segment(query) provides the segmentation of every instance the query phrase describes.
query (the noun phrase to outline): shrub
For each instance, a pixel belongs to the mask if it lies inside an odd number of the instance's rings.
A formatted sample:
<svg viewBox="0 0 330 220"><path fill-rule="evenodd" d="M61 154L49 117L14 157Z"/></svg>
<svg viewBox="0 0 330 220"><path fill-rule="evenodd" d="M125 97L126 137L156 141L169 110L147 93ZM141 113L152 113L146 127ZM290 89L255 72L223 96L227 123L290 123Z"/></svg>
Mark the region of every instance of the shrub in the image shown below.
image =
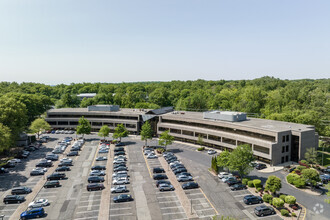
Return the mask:
<svg viewBox="0 0 330 220"><path fill-rule="evenodd" d="M300 176L296 174L288 174L286 178L287 178L288 183L293 184L294 181L300 178Z"/></svg>
<svg viewBox="0 0 330 220"><path fill-rule="evenodd" d="M204 151L205 149L205 147L201 147L196 150L200 151Z"/></svg>
<svg viewBox="0 0 330 220"><path fill-rule="evenodd" d="M285 209L282 209L281 211L281 215L284 216L288 216L289 215L289 211Z"/></svg>
<svg viewBox="0 0 330 220"><path fill-rule="evenodd" d="M284 201L285 201L286 195L283 195L283 194L278 197L283 200Z"/></svg>
<svg viewBox="0 0 330 220"><path fill-rule="evenodd" d="M276 208L278 208L283 207L284 203L284 201L282 199L278 198L273 198L272 203Z"/></svg>
<svg viewBox="0 0 330 220"><path fill-rule="evenodd" d="M162 153L166 150L163 148L157 148L156 151L161 154Z"/></svg>
<svg viewBox="0 0 330 220"><path fill-rule="evenodd" d="M253 181L251 180L252 181L248 181L248 186L250 187L254 187Z"/></svg>
<svg viewBox="0 0 330 220"><path fill-rule="evenodd" d="M309 168L309 165L305 163L302 163L301 161L297 162L300 164L298 165L305 166L307 168Z"/></svg>
<svg viewBox="0 0 330 220"><path fill-rule="evenodd" d="M263 188L259 187L255 189L257 189L257 192L261 192L263 190L261 189Z"/></svg>
<svg viewBox="0 0 330 220"><path fill-rule="evenodd" d="M284 201L288 204L292 205L296 203L296 198L294 196L288 195L290 196L286 196Z"/></svg>
<svg viewBox="0 0 330 220"><path fill-rule="evenodd" d="M261 180L259 179L255 179L254 178L253 183L256 188L260 188L261 186Z"/></svg>
<svg viewBox="0 0 330 220"><path fill-rule="evenodd" d="M297 187L298 188L303 188L304 187L306 183L304 179L302 178L300 178L296 180L293 182L293 185Z"/></svg>
<svg viewBox="0 0 330 220"><path fill-rule="evenodd" d="M264 202L271 203L273 198L273 196L269 194L266 194L262 197Z"/></svg>
<svg viewBox="0 0 330 220"><path fill-rule="evenodd" d="M306 169L306 166L301 166L301 165L296 168L300 171L302 171L304 169Z"/></svg>
<svg viewBox="0 0 330 220"><path fill-rule="evenodd" d="M242 184L247 185L248 185L248 181L251 179L247 178L243 178L242 180Z"/></svg>
<svg viewBox="0 0 330 220"><path fill-rule="evenodd" d="M296 217L297 216L296 213L292 212L291 216L292 214L292 217Z"/></svg>
<svg viewBox="0 0 330 220"><path fill-rule="evenodd" d="M299 161L303 164L304 164L308 165L309 163L305 160L303 160Z"/></svg>

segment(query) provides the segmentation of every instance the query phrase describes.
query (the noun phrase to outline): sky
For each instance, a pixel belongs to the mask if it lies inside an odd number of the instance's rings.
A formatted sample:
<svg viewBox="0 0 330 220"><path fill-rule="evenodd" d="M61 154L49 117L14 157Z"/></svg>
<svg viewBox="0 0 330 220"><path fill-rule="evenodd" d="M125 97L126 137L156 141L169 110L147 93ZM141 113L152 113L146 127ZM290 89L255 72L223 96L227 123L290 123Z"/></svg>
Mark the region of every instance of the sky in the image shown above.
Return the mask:
<svg viewBox="0 0 330 220"><path fill-rule="evenodd" d="M38 82L53 85L63 83L67 84L82 82L125 82L148 81L193 80L199 79L212 80L228 80L251 79L268 76L284 79L321 78L330 78L330 0L169 0L0 0L0 81L19 82Z"/></svg>

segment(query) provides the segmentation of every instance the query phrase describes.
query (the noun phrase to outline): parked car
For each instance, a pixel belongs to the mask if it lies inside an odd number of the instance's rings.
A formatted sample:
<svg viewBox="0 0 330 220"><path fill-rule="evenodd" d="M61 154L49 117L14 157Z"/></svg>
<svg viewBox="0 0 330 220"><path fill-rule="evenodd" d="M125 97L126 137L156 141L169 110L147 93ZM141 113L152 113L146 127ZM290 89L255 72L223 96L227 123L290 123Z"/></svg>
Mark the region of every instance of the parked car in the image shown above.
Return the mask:
<svg viewBox="0 0 330 220"><path fill-rule="evenodd" d="M47 154L45 158L45 159L53 161L57 161L59 157L58 155L51 153L49 154Z"/></svg>
<svg viewBox="0 0 330 220"><path fill-rule="evenodd" d="M258 170L264 169L267 168L266 164L258 163L255 168Z"/></svg>
<svg viewBox="0 0 330 220"><path fill-rule="evenodd" d="M117 159L113 161L113 165L114 164L126 163L124 159Z"/></svg>
<svg viewBox="0 0 330 220"><path fill-rule="evenodd" d="M90 183L92 184L88 184L87 187L87 191L90 191L101 190L105 189L104 185L101 183Z"/></svg>
<svg viewBox="0 0 330 220"><path fill-rule="evenodd" d="M126 167L126 161L125 163L115 164L113 165L113 169L120 167Z"/></svg>
<svg viewBox="0 0 330 220"><path fill-rule="evenodd" d="M116 152L115 151L114 156L125 155L127 154L123 151L119 151L121 152Z"/></svg>
<svg viewBox="0 0 330 220"><path fill-rule="evenodd" d="M40 161L36 164L36 167L52 167L53 165L51 160L44 160L44 159Z"/></svg>
<svg viewBox="0 0 330 220"><path fill-rule="evenodd" d="M168 179L167 175L163 174L156 174L154 175L153 176L154 181L155 180Z"/></svg>
<svg viewBox="0 0 330 220"><path fill-rule="evenodd" d="M33 170L30 172L30 176L32 176L43 175L44 173L44 171L40 170Z"/></svg>
<svg viewBox="0 0 330 220"><path fill-rule="evenodd" d="M147 159L154 159L159 158L154 154L152 153L147 155Z"/></svg>
<svg viewBox="0 0 330 220"><path fill-rule="evenodd" d="M62 161L64 162L60 162L58 165L58 167L67 166L73 166L72 162L66 161Z"/></svg>
<svg viewBox="0 0 330 220"><path fill-rule="evenodd" d="M227 176L231 176L233 175L227 172L220 172L218 175L219 178L221 179Z"/></svg>
<svg viewBox="0 0 330 220"><path fill-rule="evenodd" d="M233 185L229 188L233 191L247 189L246 185L242 184L235 184Z"/></svg>
<svg viewBox="0 0 330 220"><path fill-rule="evenodd" d="M220 180L223 180L221 181L225 183L230 180L236 180L237 178L233 176L226 176Z"/></svg>
<svg viewBox="0 0 330 220"><path fill-rule="evenodd" d="M70 167L66 166L64 166L56 168L55 172L71 171L69 170L71 170Z"/></svg>
<svg viewBox="0 0 330 220"><path fill-rule="evenodd" d="M198 183L194 182L190 182L183 184L182 187L185 191L187 189L191 189L198 188L199 187Z"/></svg>
<svg viewBox="0 0 330 220"><path fill-rule="evenodd" d="M78 151L73 151L69 152L66 156L72 157L70 156L79 156L79 155Z"/></svg>
<svg viewBox="0 0 330 220"><path fill-rule="evenodd" d="M90 172L90 176L105 176L106 175L104 171L98 170L93 170Z"/></svg>
<svg viewBox="0 0 330 220"><path fill-rule="evenodd" d="M115 185L129 184L130 183L128 178L117 178L115 179L114 179L112 183Z"/></svg>
<svg viewBox="0 0 330 220"><path fill-rule="evenodd" d="M214 150L208 150L208 152L206 152L210 155L218 153Z"/></svg>
<svg viewBox="0 0 330 220"><path fill-rule="evenodd" d="M25 201L25 197L24 196L14 195L7 195L3 200L3 201L5 204L14 203L21 203Z"/></svg>
<svg viewBox="0 0 330 220"><path fill-rule="evenodd" d="M193 181L193 180L192 176L180 175L178 176L177 177L178 182L182 182Z"/></svg>
<svg viewBox="0 0 330 220"><path fill-rule="evenodd" d="M160 184L166 184L170 185L171 184L170 181L166 180L157 180L156 183L156 187L159 187Z"/></svg>
<svg viewBox="0 0 330 220"><path fill-rule="evenodd" d="M153 173L165 173L165 170L164 169L159 167L155 167L154 169L153 167Z"/></svg>
<svg viewBox="0 0 330 220"><path fill-rule="evenodd" d="M180 169L175 169L177 170L173 171L175 175L176 175L183 172L187 172L187 169L185 168L178 168Z"/></svg>
<svg viewBox="0 0 330 220"><path fill-rule="evenodd" d="M11 191L11 194L14 195L24 194L28 194L32 192L32 189L28 187L15 187L17 188L13 188Z"/></svg>
<svg viewBox="0 0 330 220"><path fill-rule="evenodd" d="M60 154L64 152L60 149L58 148L56 149L55 149L51 152L54 154Z"/></svg>
<svg viewBox="0 0 330 220"><path fill-rule="evenodd" d="M122 171L126 171L129 169L127 167L119 166L121 167L114 168L114 172Z"/></svg>
<svg viewBox="0 0 330 220"><path fill-rule="evenodd" d="M128 192L129 191L125 185L117 185L111 188L111 193L119 193Z"/></svg>
<svg viewBox="0 0 330 220"><path fill-rule="evenodd" d="M129 194L123 194L119 195L113 198L113 201L116 203L122 202L133 201L133 199L131 195Z"/></svg>
<svg viewBox="0 0 330 220"><path fill-rule="evenodd" d="M272 207L264 205L260 205L262 206L258 206L254 209L254 213L258 216L262 216L271 215L275 214L275 211Z"/></svg>
<svg viewBox="0 0 330 220"><path fill-rule="evenodd" d="M44 188L55 188L60 186L60 182L57 180L51 180L53 181L48 181L44 184Z"/></svg>
<svg viewBox="0 0 330 220"><path fill-rule="evenodd" d="M114 153L115 152L125 151L126 150L122 147L117 147L114 149Z"/></svg>
<svg viewBox="0 0 330 220"><path fill-rule="evenodd" d="M104 182L104 178L101 176L91 176L89 177L88 178L88 183L95 183Z"/></svg>
<svg viewBox="0 0 330 220"><path fill-rule="evenodd" d="M47 206L49 205L49 201L46 199L39 199L34 201L30 203L29 202L28 208L37 208Z"/></svg>
<svg viewBox="0 0 330 220"><path fill-rule="evenodd" d="M6 164L1 167L5 168L14 168L15 167L15 163L7 162Z"/></svg>
<svg viewBox="0 0 330 220"><path fill-rule="evenodd" d="M97 156L96 161L103 161L107 160L107 157L101 156L102 157L98 157Z"/></svg>
<svg viewBox="0 0 330 220"><path fill-rule="evenodd" d="M127 173L119 174L116 173L116 174L112 176L112 178L113 180L119 178L129 178L129 175Z"/></svg>
<svg viewBox="0 0 330 220"><path fill-rule="evenodd" d="M174 185L168 184L160 184L159 186L159 190L162 191L173 191L176 189L172 186Z"/></svg>
<svg viewBox="0 0 330 220"><path fill-rule="evenodd" d="M0 170L0 174L3 173L1 174L8 173L9 173L9 170L5 168L1 167Z"/></svg>
<svg viewBox="0 0 330 220"><path fill-rule="evenodd" d="M96 165L98 166L94 166L90 169L93 170L106 170L106 167L104 166Z"/></svg>
<svg viewBox="0 0 330 220"><path fill-rule="evenodd" d="M70 158L64 157L66 158L63 158L59 161L62 162L67 162L72 163L73 160Z"/></svg>
<svg viewBox="0 0 330 220"><path fill-rule="evenodd" d="M21 163L21 160L16 158L12 159L7 161L10 163L15 163L13 164Z"/></svg>
<svg viewBox="0 0 330 220"><path fill-rule="evenodd" d="M109 151L110 150L106 149L103 148L99 150L98 153L108 153Z"/></svg>
<svg viewBox="0 0 330 220"><path fill-rule="evenodd" d="M264 202L263 201L263 200L260 196L248 195L243 198L243 202L248 205L260 203Z"/></svg>
<svg viewBox="0 0 330 220"><path fill-rule="evenodd" d="M184 172L177 174L176 177L183 176L191 176L192 177L191 173L185 172Z"/></svg>
<svg viewBox="0 0 330 220"><path fill-rule="evenodd" d="M55 172L51 174L52 175L47 176L47 180L61 180L66 178L66 177L65 173L61 173Z"/></svg>
<svg viewBox="0 0 330 220"><path fill-rule="evenodd" d="M115 156L114 159L122 159L127 160L126 156L122 155L118 155L120 156Z"/></svg>
<svg viewBox="0 0 330 220"><path fill-rule="evenodd" d="M230 186L241 183L242 182L236 179L230 179L226 182L228 186Z"/></svg>
<svg viewBox="0 0 330 220"><path fill-rule="evenodd" d="M35 208L22 212L20 216L20 219L24 220L26 219L30 219L42 217L45 215L45 212L43 208L42 207L40 208Z"/></svg>

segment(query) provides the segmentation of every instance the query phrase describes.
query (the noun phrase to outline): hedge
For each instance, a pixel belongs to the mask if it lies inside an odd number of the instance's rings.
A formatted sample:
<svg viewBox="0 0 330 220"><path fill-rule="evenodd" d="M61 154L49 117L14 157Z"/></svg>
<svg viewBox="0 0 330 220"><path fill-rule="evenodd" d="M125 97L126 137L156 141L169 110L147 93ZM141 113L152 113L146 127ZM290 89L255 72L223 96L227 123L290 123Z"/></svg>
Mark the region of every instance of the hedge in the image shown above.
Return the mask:
<svg viewBox="0 0 330 220"><path fill-rule="evenodd" d="M248 181L248 186L250 187L254 187L253 181L251 180L252 181Z"/></svg>
<svg viewBox="0 0 330 220"><path fill-rule="evenodd" d="M288 174L286 178L287 178L288 183L293 184L294 181L301 178L300 177L300 176L296 174Z"/></svg>
<svg viewBox="0 0 330 220"><path fill-rule="evenodd" d="M293 182L293 185L297 187L297 188L301 188L305 187L306 183L304 179L302 178L300 178L296 180Z"/></svg>
<svg viewBox="0 0 330 220"><path fill-rule="evenodd" d="M255 179L254 178L253 183L256 189L257 188L261 188L261 180L259 179Z"/></svg>
<svg viewBox="0 0 330 220"><path fill-rule="evenodd" d="M296 198L293 196L289 195L285 197L285 202L288 204L292 204L290 205L296 204Z"/></svg>
<svg viewBox="0 0 330 220"><path fill-rule="evenodd" d="M296 168L300 171L302 171L304 169L306 169L306 166L301 166L301 165Z"/></svg>
<svg viewBox="0 0 330 220"><path fill-rule="evenodd" d="M281 215L284 216L288 216L289 215L289 211L285 209L282 209L281 211Z"/></svg>
<svg viewBox="0 0 330 220"><path fill-rule="evenodd" d="M201 147L196 150L201 151L205 150L205 147Z"/></svg>
<svg viewBox="0 0 330 220"><path fill-rule="evenodd" d="M286 195L280 195L280 197L279 198L283 200L284 201L285 201Z"/></svg>
<svg viewBox="0 0 330 220"><path fill-rule="evenodd" d="M264 194L262 198L264 202L271 203L273 199L273 196L269 194L265 194L265 196Z"/></svg>
<svg viewBox="0 0 330 220"><path fill-rule="evenodd" d="M251 179L247 178L243 178L242 180L242 184L247 185L248 185L248 181Z"/></svg>
<svg viewBox="0 0 330 220"><path fill-rule="evenodd" d="M282 199L278 198L273 198L272 202L272 206L273 205L277 208L283 207L284 203L284 201Z"/></svg>

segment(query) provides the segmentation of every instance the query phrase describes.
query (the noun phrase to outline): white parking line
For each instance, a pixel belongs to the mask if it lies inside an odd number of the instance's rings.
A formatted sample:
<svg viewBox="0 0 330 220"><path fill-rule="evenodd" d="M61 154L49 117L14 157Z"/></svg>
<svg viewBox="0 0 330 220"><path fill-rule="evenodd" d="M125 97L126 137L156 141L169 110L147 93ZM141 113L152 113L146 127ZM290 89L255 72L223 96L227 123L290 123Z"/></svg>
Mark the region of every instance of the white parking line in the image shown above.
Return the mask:
<svg viewBox="0 0 330 220"><path fill-rule="evenodd" d="M164 191L160 192L156 192L156 194L161 194L170 193L174 194L174 192L172 191ZM158 189L157 187L156 189Z"/></svg>
<svg viewBox="0 0 330 220"><path fill-rule="evenodd" d="M74 220L78 220L91 219L97 219L97 217L93 216L85 216L87 217L75 218L74 219Z"/></svg>
<svg viewBox="0 0 330 220"><path fill-rule="evenodd" d="M201 197L203 198L198 198L192 199L190 200L194 200L207 199L205 197Z"/></svg>
<svg viewBox="0 0 330 220"><path fill-rule="evenodd" d="M89 203L90 201L91 200L89 200L84 201L80 201L80 203ZM102 200L100 199L95 199L91 201L95 202Z"/></svg>
<svg viewBox="0 0 330 220"><path fill-rule="evenodd" d="M94 207L98 206L98 207L101 205L97 204L95 205L89 206L91 205L84 206L80 206L80 205L77 207L78 209L83 208ZM89 211L88 209L87 211Z"/></svg>
<svg viewBox="0 0 330 220"><path fill-rule="evenodd" d="M128 208L111 208L109 209L113 211L116 210L124 210L133 209L130 207L126 207Z"/></svg>
<svg viewBox="0 0 330 220"><path fill-rule="evenodd" d="M173 212L171 213L162 213L162 215L171 215L184 213L186 212Z"/></svg>
<svg viewBox="0 0 330 220"><path fill-rule="evenodd" d="M175 206L171 207L166 207L160 209L165 209L178 208L183 208L180 206Z"/></svg>
<svg viewBox="0 0 330 220"><path fill-rule="evenodd" d="M190 195L204 195L201 193L195 193L191 194L186 194L187 196Z"/></svg>
<svg viewBox="0 0 330 220"><path fill-rule="evenodd" d="M251 194L243 194L241 195L234 195L234 197L237 197L249 195Z"/></svg>
<svg viewBox="0 0 330 220"><path fill-rule="evenodd" d="M195 209L196 212L199 211L214 210L213 208L208 208L206 209L201 209L197 210ZM194 205L193 204L193 206L194 206Z"/></svg>
<svg viewBox="0 0 330 220"><path fill-rule="evenodd" d="M133 213L125 213L123 214L110 214L110 217L115 216L126 216L133 215Z"/></svg>
<svg viewBox="0 0 330 220"><path fill-rule="evenodd" d="M178 197L176 196L167 196L157 197L156 195L157 199L169 198Z"/></svg>
<svg viewBox="0 0 330 220"><path fill-rule="evenodd" d="M168 201L158 202L161 203L174 203L175 202L176 203L180 203L179 200L175 200L173 201Z"/></svg>
<svg viewBox="0 0 330 220"><path fill-rule="evenodd" d="M17 209L2 209L1 212L8 212L15 211Z"/></svg>
<svg viewBox="0 0 330 220"><path fill-rule="evenodd" d="M96 213L97 211L97 214L99 210L91 210L89 211L84 211L76 212L76 214L87 213L91 213L92 212Z"/></svg>

